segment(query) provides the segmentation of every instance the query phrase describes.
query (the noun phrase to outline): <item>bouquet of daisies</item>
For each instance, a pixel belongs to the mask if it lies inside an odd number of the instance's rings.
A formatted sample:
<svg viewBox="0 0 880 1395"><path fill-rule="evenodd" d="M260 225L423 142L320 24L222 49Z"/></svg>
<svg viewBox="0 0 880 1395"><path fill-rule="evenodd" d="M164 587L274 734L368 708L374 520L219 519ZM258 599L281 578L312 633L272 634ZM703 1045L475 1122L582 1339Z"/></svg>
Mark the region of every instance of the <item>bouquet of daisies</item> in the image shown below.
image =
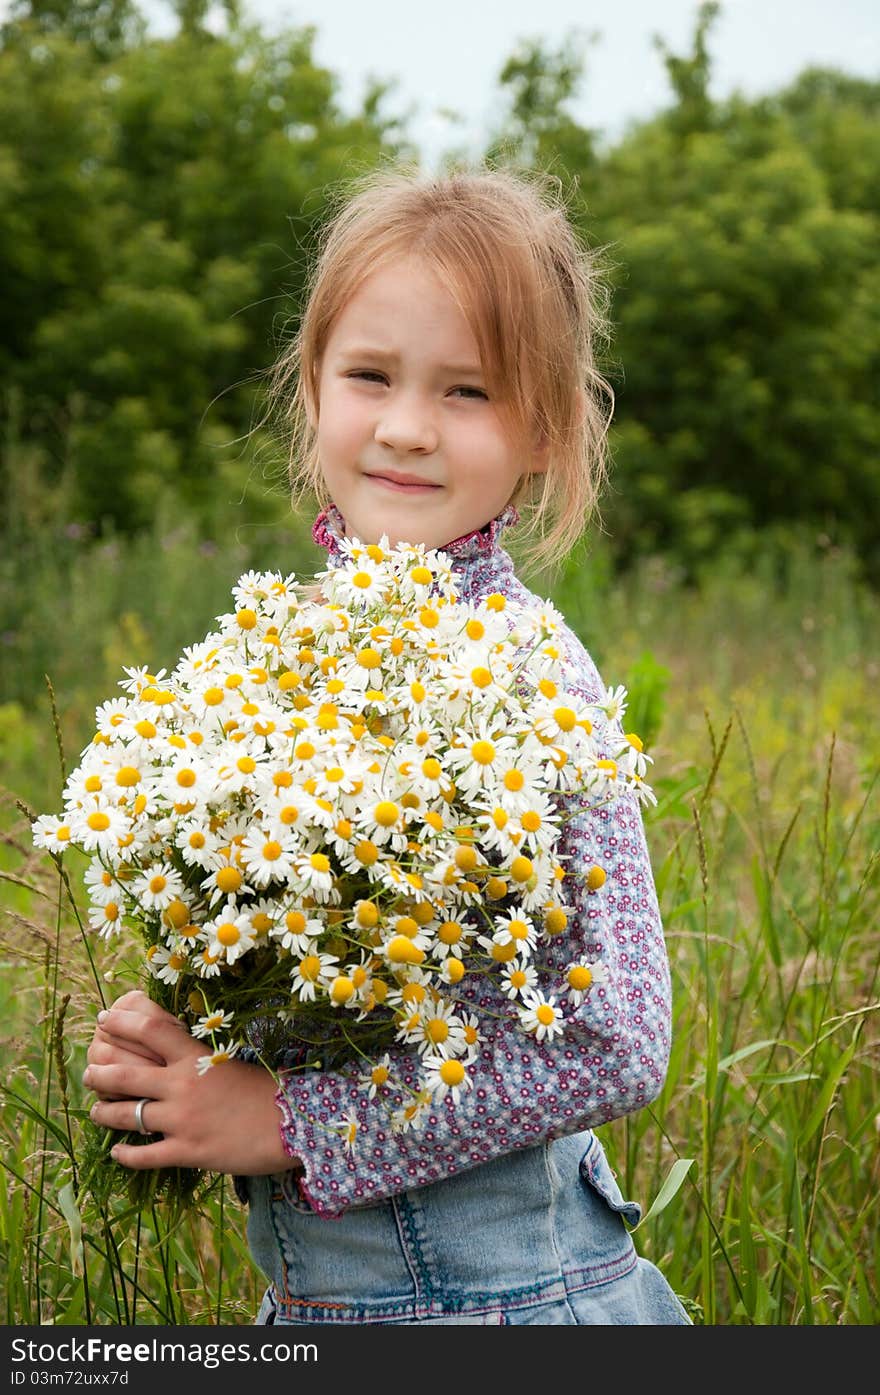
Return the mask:
<svg viewBox="0 0 880 1395"><path fill-rule="evenodd" d="M199 1069L214 1069L248 1046L271 1068L295 1047L304 1066L362 1060L377 1108L389 1096L390 1046L409 1046L420 1065L419 1086L391 1123L409 1128L427 1102L466 1091L478 1033L455 993L465 975L495 975L512 1018L539 1040L565 1032L564 1002L579 1003L604 973L601 963L573 962L560 983L541 973L542 942L566 927L565 872L557 852L567 796L579 794L578 811L610 802L626 789L650 802L646 755L637 736L622 733L623 688L590 705L566 691L558 634L562 619L552 605L518 607L496 593L475 604L458 599L448 555L414 546L363 545L350 539L343 564L318 576L321 592L276 573L247 572L233 589L235 609L218 618L216 630L184 652L172 674L127 669L122 696L98 707L95 735L65 786L63 814L36 818L33 841L57 855L73 845L88 855L89 925L101 938L134 937L157 998L206 1042Z"/></svg>

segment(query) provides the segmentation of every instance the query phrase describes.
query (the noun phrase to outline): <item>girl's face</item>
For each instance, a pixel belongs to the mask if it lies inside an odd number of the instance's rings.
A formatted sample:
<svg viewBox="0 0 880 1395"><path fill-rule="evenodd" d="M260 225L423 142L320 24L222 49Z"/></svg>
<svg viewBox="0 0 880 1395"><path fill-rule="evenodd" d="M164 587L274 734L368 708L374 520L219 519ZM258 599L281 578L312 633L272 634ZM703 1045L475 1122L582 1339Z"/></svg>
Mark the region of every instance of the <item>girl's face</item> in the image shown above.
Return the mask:
<svg viewBox="0 0 880 1395"><path fill-rule="evenodd" d="M320 368L317 446L321 470L330 495L344 517L348 534L375 543L384 532L392 545L404 541L438 548L494 519L510 499L523 473L547 468L539 452L529 459L510 442L498 406L489 400L476 342L462 311L432 269L422 260L406 257L371 273L339 314L328 339Z"/></svg>

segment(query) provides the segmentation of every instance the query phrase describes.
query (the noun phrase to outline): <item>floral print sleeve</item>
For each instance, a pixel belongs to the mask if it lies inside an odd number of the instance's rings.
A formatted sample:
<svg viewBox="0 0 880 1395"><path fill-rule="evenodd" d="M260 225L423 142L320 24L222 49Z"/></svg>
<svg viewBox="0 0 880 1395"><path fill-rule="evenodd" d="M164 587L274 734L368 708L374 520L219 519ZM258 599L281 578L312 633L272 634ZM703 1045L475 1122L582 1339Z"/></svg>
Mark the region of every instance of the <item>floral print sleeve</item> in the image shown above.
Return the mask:
<svg viewBox="0 0 880 1395"><path fill-rule="evenodd" d="M561 838L560 861L566 872L561 891L568 922L542 952L542 982L555 981L566 1019L563 1035L527 1036L499 975L465 979L454 989L455 1009L479 1035L479 1051L469 1070L471 1089L417 1109L417 1128L398 1122L417 1084L412 1049L403 1046L388 1053L389 1084L377 1090L356 1064L332 1071L282 1071L278 1096L285 1147L304 1167L298 1183L303 1200L322 1216L340 1216L348 1207L378 1201L405 1189L422 1186L483 1163L503 1153L600 1124L643 1107L657 1096L665 1079L670 1043L670 979L663 934L639 804L629 795L604 808L587 812L583 803L571 802ZM504 515L487 530L451 545L462 595L476 600L496 590L515 600L538 603L515 577L510 557L497 544ZM593 661L569 629L562 629L569 689L589 702L604 692ZM325 514L321 538L332 558L335 534ZM352 1147L340 1145L340 1125L350 1131ZM587 973L571 974L572 967L590 966Z"/></svg>

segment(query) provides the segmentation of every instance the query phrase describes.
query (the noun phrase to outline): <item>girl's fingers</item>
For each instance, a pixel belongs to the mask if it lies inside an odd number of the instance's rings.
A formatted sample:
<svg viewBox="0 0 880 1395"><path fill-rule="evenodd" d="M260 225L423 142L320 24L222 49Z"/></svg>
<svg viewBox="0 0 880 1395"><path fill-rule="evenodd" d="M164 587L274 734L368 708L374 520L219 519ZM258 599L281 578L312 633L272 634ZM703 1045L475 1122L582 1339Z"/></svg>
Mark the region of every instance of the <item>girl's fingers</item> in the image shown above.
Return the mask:
<svg viewBox="0 0 880 1395"><path fill-rule="evenodd" d="M197 1165L182 1162L173 1144L163 1139L156 1142L143 1145L119 1143L111 1151L114 1161L131 1170L147 1170L165 1167Z"/></svg>
<svg viewBox="0 0 880 1395"><path fill-rule="evenodd" d="M138 1132L135 1117L136 1099L109 1100L103 1097L91 1107L90 1117L97 1126L125 1132ZM158 1100L149 1099L143 1109L143 1123L149 1134L163 1133L160 1122L163 1114L163 1104Z"/></svg>
<svg viewBox="0 0 880 1395"><path fill-rule="evenodd" d="M117 1041L105 1035L98 1027L87 1052L88 1065L99 1065L123 1062L137 1064L145 1061L160 1065L164 1064L163 1059L139 1043L129 1043L124 1047Z"/></svg>
<svg viewBox="0 0 880 1395"><path fill-rule="evenodd" d="M83 1085L97 1094L102 1100L154 1098L160 1087L161 1073L165 1068L142 1064L111 1064L100 1066L89 1066L83 1077Z"/></svg>
<svg viewBox="0 0 880 1395"><path fill-rule="evenodd" d="M100 1032L112 1041L122 1042L126 1049L168 1064L186 1054L187 1044L193 1040L184 1024L170 1014L160 1010L161 1015L134 1010L114 1007L100 1014L98 1019Z"/></svg>

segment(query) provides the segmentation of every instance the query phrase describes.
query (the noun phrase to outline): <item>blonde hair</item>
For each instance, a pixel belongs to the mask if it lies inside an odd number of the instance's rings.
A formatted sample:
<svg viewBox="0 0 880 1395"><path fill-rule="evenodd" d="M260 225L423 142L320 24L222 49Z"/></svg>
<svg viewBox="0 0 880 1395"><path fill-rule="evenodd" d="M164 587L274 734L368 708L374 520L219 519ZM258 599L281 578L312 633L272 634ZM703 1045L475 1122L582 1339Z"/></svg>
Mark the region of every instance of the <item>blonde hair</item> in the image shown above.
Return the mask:
<svg viewBox="0 0 880 1395"><path fill-rule="evenodd" d="M341 206L323 229L299 327L270 374L269 403L289 431L288 468L294 509L311 492L323 506L330 502L321 474L312 420L317 420L321 359L336 318L367 276L396 258L418 256L431 266L456 298L477 342L489 392L505 417L513 440L532 453L537 439L548 443L547 473L524 475L511 501L521 512L525 534L517 548L526 565L541 569L569 554L595 513L607 470L607 438L615 395L596 367L596 344L608 340L607 290L598 272L598 255L581 243L571 223L555 176L487 168L463 169L435 177L398 167L375 170L344 186Z"/></svg>

